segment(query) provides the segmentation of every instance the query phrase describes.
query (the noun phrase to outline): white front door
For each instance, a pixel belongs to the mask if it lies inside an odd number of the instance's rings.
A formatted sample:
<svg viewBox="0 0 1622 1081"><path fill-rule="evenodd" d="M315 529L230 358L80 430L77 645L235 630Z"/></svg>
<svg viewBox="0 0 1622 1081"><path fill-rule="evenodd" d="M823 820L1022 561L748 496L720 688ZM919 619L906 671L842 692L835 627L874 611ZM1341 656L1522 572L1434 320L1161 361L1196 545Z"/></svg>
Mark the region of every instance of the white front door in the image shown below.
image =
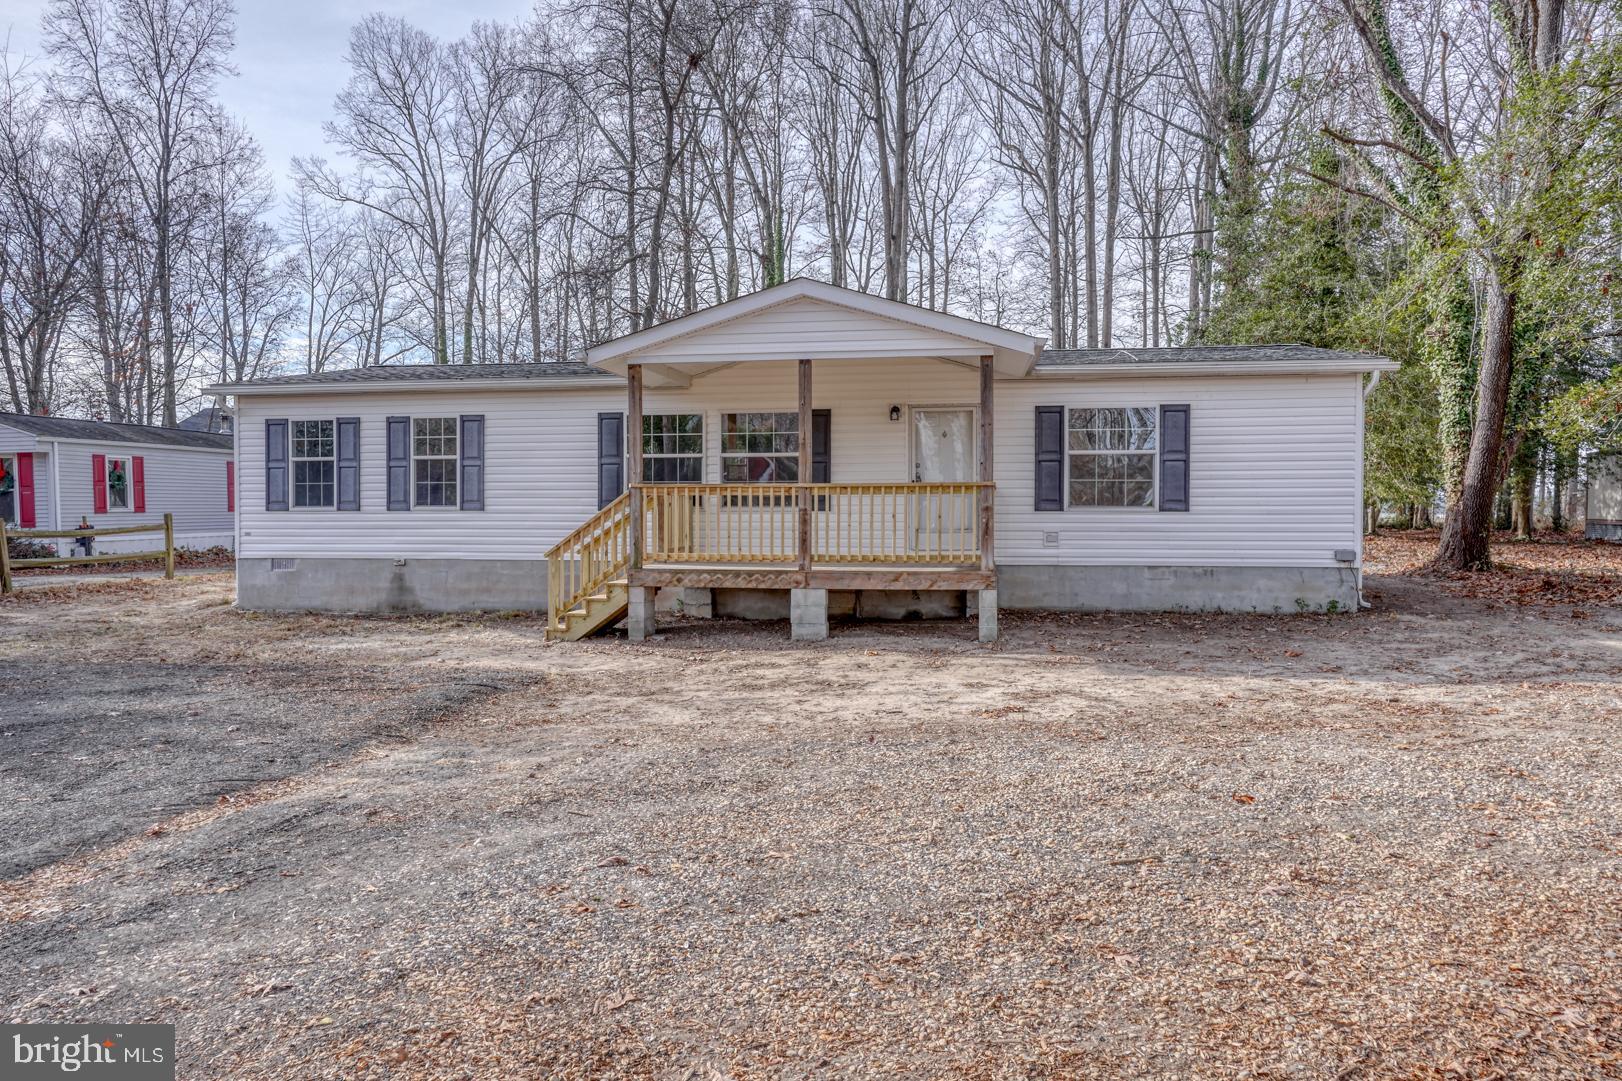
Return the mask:
<svg viewBox="0 0 1622 1081"><path fill-rule="evenodd" d="M966 408L917 408L912 411L913 423L913 481L927 483L972 481L975 473L974 410Z"/></svg>
<svg viewBox="0 0 1622 1081"><path fill-rule="evenodd" d="M913 408L912 413L912 447L913 481L927 483L949 483L974 481L977 471L975 436L975 411L971 408ZM965 548L975 526L974 516L969 511L974 501L963 495L921 494L914 498L912 510L914 549L921 552L961 551Z"/></svg>

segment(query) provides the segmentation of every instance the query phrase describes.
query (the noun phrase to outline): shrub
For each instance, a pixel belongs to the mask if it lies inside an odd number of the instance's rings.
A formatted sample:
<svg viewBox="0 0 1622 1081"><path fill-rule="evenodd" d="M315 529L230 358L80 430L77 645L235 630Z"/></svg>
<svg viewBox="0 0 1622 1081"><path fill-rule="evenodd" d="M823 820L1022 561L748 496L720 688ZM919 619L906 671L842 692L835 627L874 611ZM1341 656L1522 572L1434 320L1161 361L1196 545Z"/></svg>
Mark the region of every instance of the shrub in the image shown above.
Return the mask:
<svg viewBox="0 0 1622 1081"><path fill-rule="evenodd" d="M7 537L7 550L8 556L11 560L53 558L57 555L53 546L47 542Z"/></svg>

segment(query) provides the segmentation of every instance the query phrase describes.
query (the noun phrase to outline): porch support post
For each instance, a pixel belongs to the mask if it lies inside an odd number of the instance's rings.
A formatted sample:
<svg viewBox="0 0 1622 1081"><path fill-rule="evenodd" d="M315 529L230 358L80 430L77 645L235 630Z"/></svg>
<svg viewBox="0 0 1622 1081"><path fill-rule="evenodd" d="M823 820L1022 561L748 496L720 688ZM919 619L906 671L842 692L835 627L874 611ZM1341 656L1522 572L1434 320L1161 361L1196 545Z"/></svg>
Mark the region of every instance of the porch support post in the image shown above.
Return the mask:
<svg viewBox="0 0 1622 1081"><path fill-rule="evenodd" d="M626 431L627 445L627 470L626 481L629 498L630 544L630 568L639 569L643 566L644 524L641 483L643 475L643 442L642 437L643 417L643 373L641 364L629 364L627 368L627 383L628 393Z"/></svg>
<svg viewBox="0 0 1622 1081"><path fill-rule="evenodd" d="M811 483L813 454L812 363L810 359L803 358L798 361L798 390L799 430L798 479L799 484L797 546L799 570L804 578L802 584L807 584L811 564L812 498L806 486Z"/></svg>
<svg viewBox="0 0 1622 1081"><path fill-rule="evenodd" d="M627 618L628 638L632 641L644 641L655 633L656 624L655 607L656 589L652 587L631 586L628 593Z"/></svg>
<svg viewBox="0 0 1622 1081"><path fill-rule="evenodd" d="M994 539L995 535L994 436L994 356L983 354L980 358L980 384L979 423L980 461L979 479L982 483L979 493L981 570L995 572ZM994 642L998 636L997 593L994 582L992 587L980 591L978 600L979 638L981 642Z"/></svg>

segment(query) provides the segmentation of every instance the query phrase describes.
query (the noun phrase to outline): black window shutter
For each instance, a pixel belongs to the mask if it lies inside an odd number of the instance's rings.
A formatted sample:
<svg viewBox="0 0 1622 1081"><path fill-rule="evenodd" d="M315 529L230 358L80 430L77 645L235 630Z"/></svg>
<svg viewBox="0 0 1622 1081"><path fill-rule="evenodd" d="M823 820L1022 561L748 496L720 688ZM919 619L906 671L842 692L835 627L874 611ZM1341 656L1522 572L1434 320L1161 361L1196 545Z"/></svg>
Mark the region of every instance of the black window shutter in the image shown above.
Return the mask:
<svg viewBox="0 0 1622 1081"><path fill-rule="evenodd" d="M387 511L409 511L411 507L411 422L409 417L391 415L387 420Z"/></svg>
<svg viewBox="0 0 1622 1081"><path fill-rule="evenodd" d="M289 466L288 423L287 419L266 419L265 465L266 475L266 511L287 511L289 507Z"/></svg>
<svg viewBox="0 0 1622 1081"><path fill-rule="evenodd" d="M356 417L338 417L336 421L336 511L360 511L359 435L361 421Z"/></svg>
<svg viewBox="0 0 1622 1081"><path fill-rule="evenodd" d="M1189 511L1189 404L1160 406L1160 482L1159 511Z"/></svg>
<svg viewBox="0 0 1622 1081"><path fill-rule="evenodd" d="M459 500L461 510L484 511L485 456L484 451L485 417L481 415L461 415L460 420L459 461Z"/></svg>
<svg viewBox="0 0 1622 1081"><path fill-rule="evenodd" d="M625 489L625 418L622 412L604 412L598 414L598 498L599 508L606 506L617 498Z"/></svg>
<svg viewBox="0 0 1622 1081"><path fill-rule="evenodd" d="M1064 455L1065 437L1064 406L1036 406L1035 411L1035 511L1062 511L1064 507Z"/></svg>
<svg viewBox="0 0 1622 1081"><path fill-rule="evenodd" d="M821 409L812 412L812 470L811 483L831 483L831 410Z"/></svg>

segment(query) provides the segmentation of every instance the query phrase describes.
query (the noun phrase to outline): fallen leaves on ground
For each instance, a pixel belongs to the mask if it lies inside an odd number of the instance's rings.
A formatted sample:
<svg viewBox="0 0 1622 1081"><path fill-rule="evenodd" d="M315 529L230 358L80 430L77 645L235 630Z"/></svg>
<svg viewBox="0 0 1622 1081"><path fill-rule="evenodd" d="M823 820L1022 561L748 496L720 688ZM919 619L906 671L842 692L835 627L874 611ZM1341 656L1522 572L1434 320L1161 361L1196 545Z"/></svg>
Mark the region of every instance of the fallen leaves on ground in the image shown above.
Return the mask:
<svg viewBox="0 0 1622 1081"><path fill-rule="evenodd" d="M1365 538L1364 568L1368 573L1431 578L1450 594L1517 606L1607 604L1622 602L1622 545L1584 539L1574 534L1539 533L1531 540L1516 541L1510 533L1495 534L1492 549L1495 567L1487 572L1455 572L1432 569L1428 564L1436 554L1440 534L1436 530L1387 532ZM1573 613L1573 618L1588 618L1588 613Z"/></svg>

